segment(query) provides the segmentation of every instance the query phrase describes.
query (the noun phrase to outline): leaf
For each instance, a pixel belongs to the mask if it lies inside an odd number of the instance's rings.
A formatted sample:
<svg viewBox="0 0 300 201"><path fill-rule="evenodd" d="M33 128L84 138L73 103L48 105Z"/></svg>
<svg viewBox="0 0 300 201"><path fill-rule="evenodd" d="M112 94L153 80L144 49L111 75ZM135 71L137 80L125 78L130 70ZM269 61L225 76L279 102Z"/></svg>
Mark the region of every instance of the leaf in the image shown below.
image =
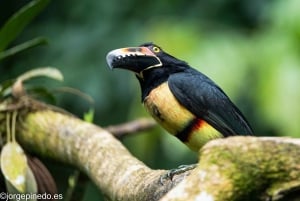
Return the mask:
<svg viewBox="0 0 300 201"><path fill-rule="evenodd" d="M1 153L1 169L4 176L5 180L19 192L23 192L23 194L26 190L26 176L28 167L27 163L27 159L21 147L15 142L9 142L3 146Z"/></svg>
<svg viewBox="0 0 300 201"><path fill-rule="evenodd" d="M12 184L7 181L6 182L6 186L8 193L13 195L16 196L14 200L23 201L34 201L38 200L34 198L37 198L33 196L27 197L26 196L30 195L37 194L38 190L37 183L33 173L29 166L28 167L26 173L26 188L25 192L21 192L16 189ZM19 196L21 195L26 195L24 196Z"/></svg>
<svg viewBox="0 0 300 201"><path fill-rule="evenodd" d="M36 194L38 192L38 188L36 180L32 171L30 167L28 165L26 173L26 193L29 194L27 193ZM26 200L34 201L37 199L28 199Z"/></svg>
<svg viewBox="0 0 300 201"><path fill-rule="evenodd" d="M33 19L36 16L42 11L49 2L49 0L34 0L23 7L11 17L8 20L0 30L0 51L4 50L23 30Z"/></svg>
<svg viewBox="0 0 300 201"><path fill-rule="evenodd" d="M28 71L23 74L16 79L19 80L22 82L30 79L35 77L44 76L61 81L63 80L63 76L59 70L55 68L51 67L47 67L43 68L39 68L31 70Z"/></svg>
<svg viewBox="0 0 300 201"><path fill-rule="evenodd" d="M27 71L25 73L18 77L14 84L13 83L11 94L12 92L13 97L18 98L24 95L25 93L25 91L23 85L23 81L25 81L35 77L44 76L49 77L53 79L60 80L60 81L63 80L63 76L59 70L55 68L50 67L47 67L43 68L39 68Z"/></svg>
<svg viewBox="0 0 300 201"><path fill-rule="evenodd" d="M14 55L21 52L31 48L35 47L39 45L47 44L47 39L43 37L37 37L37 38L30 40L19 45L13 47L4 51L0 52L0 60L2 60L6 58Z"/></svg>
<svg viewBox="0 0 300 201"><path fill-rule="evenodd" d="M84 113L83 120L84 118L84 121L91 123L93 122L94 118L94 109L90 108L88 112Z"/></svg>

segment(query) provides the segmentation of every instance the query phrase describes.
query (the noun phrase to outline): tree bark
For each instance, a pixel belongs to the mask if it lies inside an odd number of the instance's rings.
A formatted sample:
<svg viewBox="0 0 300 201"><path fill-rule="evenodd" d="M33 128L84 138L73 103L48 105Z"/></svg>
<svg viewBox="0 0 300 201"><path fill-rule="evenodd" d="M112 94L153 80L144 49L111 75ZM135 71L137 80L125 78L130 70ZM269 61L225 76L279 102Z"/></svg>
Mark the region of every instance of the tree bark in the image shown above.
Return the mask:
<svg viewBox="0 0 300 201"><path fill-rule="evenodd" d="M224 201L241 200L245 201L262 200L287 200L287 195L298 200L300 199L300 146L300 139L268 137L246 137L238 136L230 138L215 140L207 144L199 153L200 158L197 168L181 183L167 194L162 201L177 200L205 200ZM177 199L179 193L181 195L180 199Z"/></svg>
<svg viewBox="0 0 300 201"><path fill-rule="evenodd" d="M153 170L131 155L128 151L112 134L100 127L83 121L73 116L25 97L12 104L6 105L6 111L1 104L0 123L0 131L3 137L5 126L5 113L14 110L19 110L17 129L17 140L25 150L75 166L88 175L109 200L170 200L226 201L243 200L280 200L288 196L298 198L300 194L300 139L272 137L234 137L216 140L209 142L200 150L198 166L193 170L176 176L171 180L161 180L161 176L166 174L167 170Z"/></svg>

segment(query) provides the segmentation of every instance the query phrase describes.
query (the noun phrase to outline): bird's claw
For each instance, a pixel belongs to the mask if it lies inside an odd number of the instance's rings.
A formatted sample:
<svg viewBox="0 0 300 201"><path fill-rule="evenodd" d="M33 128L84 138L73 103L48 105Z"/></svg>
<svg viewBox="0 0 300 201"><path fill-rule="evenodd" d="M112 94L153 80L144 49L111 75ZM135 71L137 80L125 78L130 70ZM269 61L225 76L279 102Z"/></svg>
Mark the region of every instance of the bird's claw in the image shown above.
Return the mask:
<svg viewBox="0 0 300 201"><path fill-rule="evenodd" d="M169 170L168 172L160 177L160 182L163 186L164 182L164 180L169 180L173 181L172 180L175 175L178 175L187 171L191 170L195 168L197 164L192 164L190 165L180 165L178 168Z"/></svg>

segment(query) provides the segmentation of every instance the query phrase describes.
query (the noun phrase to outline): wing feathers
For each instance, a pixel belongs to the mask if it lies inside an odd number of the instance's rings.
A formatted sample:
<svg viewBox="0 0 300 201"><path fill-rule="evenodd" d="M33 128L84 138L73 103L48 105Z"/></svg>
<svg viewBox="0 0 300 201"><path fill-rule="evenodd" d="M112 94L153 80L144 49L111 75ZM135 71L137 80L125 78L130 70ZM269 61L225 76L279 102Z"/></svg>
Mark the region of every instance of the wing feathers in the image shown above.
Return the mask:
<svg viewBox="0 0 300 201"><path fill-rule="evenodd" d="M234 105L223 91L211 80L207 77L201 73L191 68L181 73L173 74L169 77L168 82L171 91L178 101L196 116L205 120L214 127L225 136L236 135L240 134L243 135L252 134L252 130L247 121L238 108Z"/></svg>

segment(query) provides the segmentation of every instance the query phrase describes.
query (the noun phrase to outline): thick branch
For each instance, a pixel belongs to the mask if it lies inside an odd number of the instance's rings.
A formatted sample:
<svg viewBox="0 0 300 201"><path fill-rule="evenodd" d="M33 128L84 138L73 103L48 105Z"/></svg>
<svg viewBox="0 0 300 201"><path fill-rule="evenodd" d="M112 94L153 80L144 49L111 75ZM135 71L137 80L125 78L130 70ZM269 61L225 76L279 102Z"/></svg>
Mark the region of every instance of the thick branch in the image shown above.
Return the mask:
<svg viewBox="0 0 300 201"><path fill-rule="evenodd" d="M203 201L208 200L221 201L250 200L248 201L259 200L279 200L286 194L293 190L298 192L298 198L300 198L300 139L265 137L261 138L249 137L238 137L215 140L209 143L201 150L199 163L197 168L193 170L189 176L166 196L161 200L165 201L176 200L199 200ZM178 199L178 194L182 197Z"/></svg>
<svg viewBox="0 0 300 201"><path fill-rule="evenodd" d="M98 126L85 122L73 116L56 109L26 98L22 102L18 104L18 109L25 107L19 111L19 115L17 139L26 150L36 153L45 157L50 157L54 159L77 167L87 174L110 200L157 200L176 184L182 180L183 176L177 177L173 182L167 181L164 186L160 182L160 176L167 171L161 170L152 170L131 155L125 147L114 136ZM5 127L3 119L5 117L4 112L0 114L0 129Z"/></svg>
<svg viewBox="0 0 300 201"><path fill-rule="evenodd" d="M27 100L23 103L18 103L16 107L9 107L20 110L18 126L17 139L25 149L47 157L76 166L89 176L110 200L158 200L173 187L182 180L183 176L176 176L173 181L167 181L162 185L159 178L166 171L160 170L152 170L131 155L121 143L105 130L92 124L84 122L70 115L61 112L31 100ZM300 186L300 143L298 139L278 138L233 137L225 139L215 140L207 144L199 153L200 159L199 165L188 177L165 196L162 200L213 200L217 201L238 200L279 200L280 196L288 192L292 189L298 191ZM5 130L5 112L0 112L0 131Z"/></svg>

